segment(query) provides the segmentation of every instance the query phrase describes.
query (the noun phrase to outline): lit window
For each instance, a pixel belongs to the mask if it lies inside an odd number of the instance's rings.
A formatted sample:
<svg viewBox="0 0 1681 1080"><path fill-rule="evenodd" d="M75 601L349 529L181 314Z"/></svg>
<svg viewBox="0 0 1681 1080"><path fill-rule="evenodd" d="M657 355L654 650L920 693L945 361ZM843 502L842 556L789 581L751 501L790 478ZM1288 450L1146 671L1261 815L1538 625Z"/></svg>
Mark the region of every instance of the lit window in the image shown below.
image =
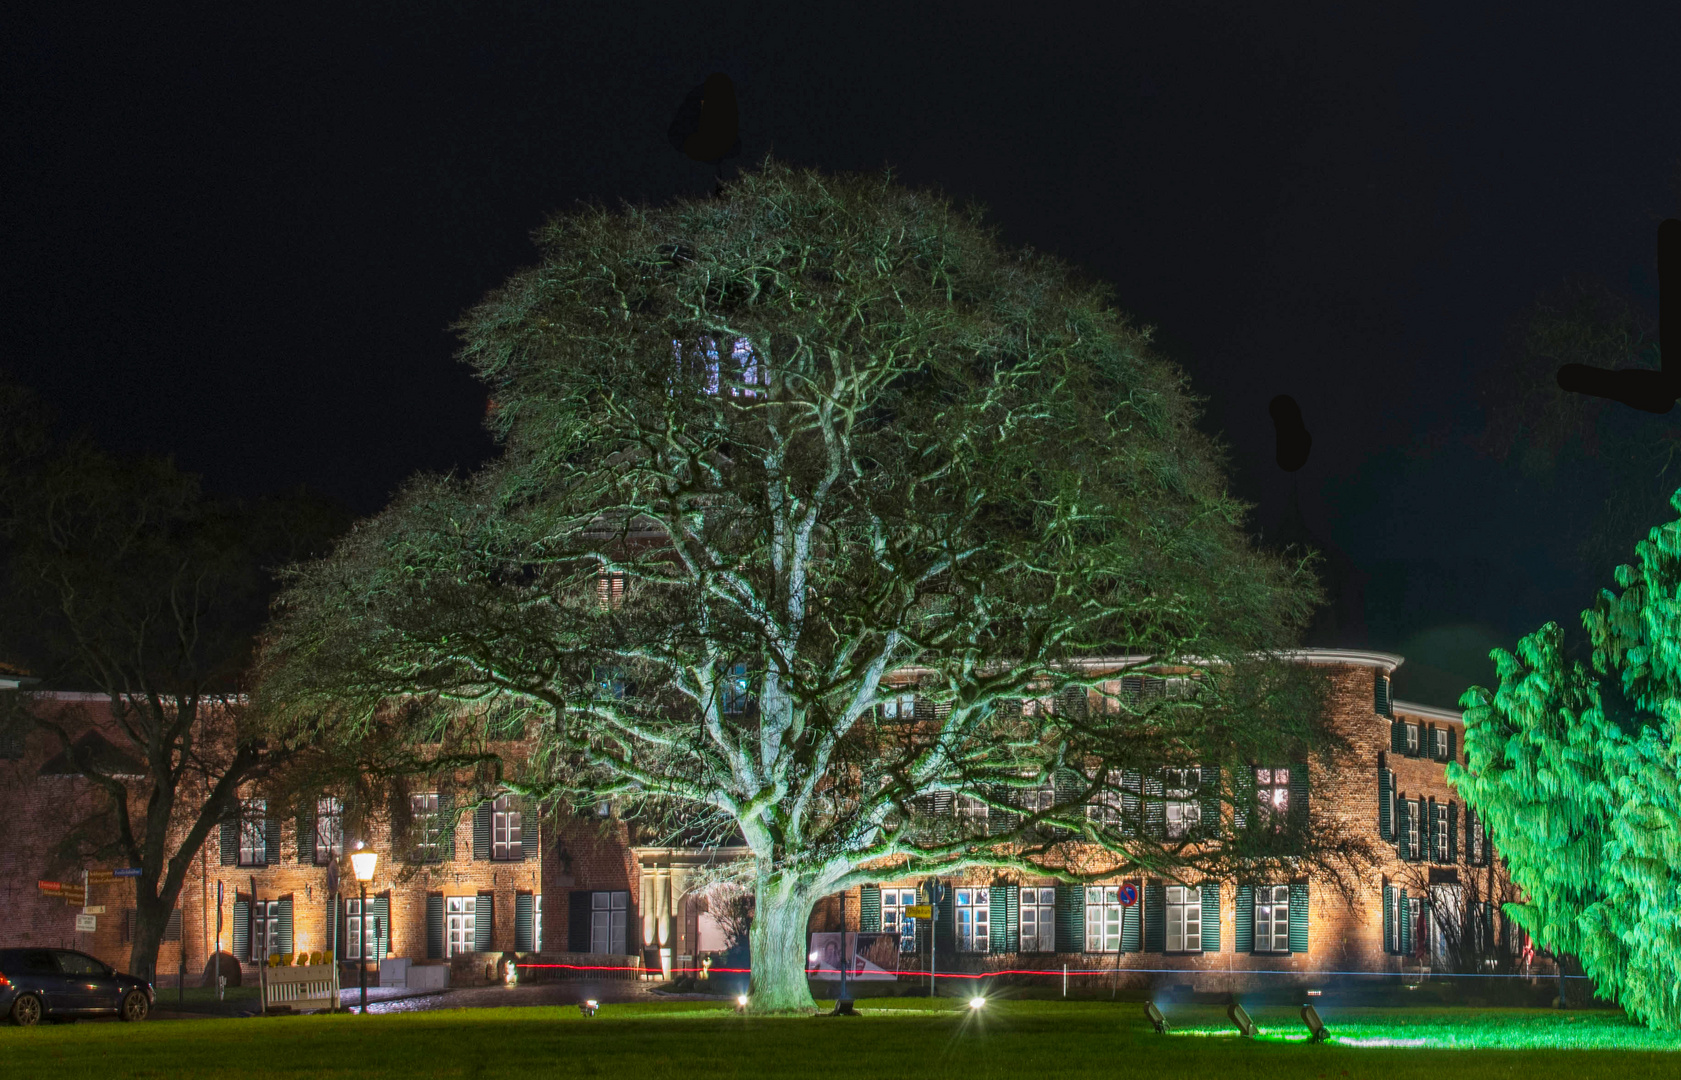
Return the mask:
<svg viewBox="0 0 1681 1080"><path fill-rule="evenodd" d="M1168 886L1166 890L1166 951L1174 953L1183 952L1200 952L1201 906L1201 888L1188 888L1180 886Z"/></svg>
<svg viewBox="0 0 1681 1080"><path fill-rule="evenodd" d="M238 863L242 866L261 866L267 864L266 827L266 799L242 799L239 826L239 852Z"/></svg>
<svg viewBox="0 0 1681 1080"><path fill-rule="evenodd" d="M716 395L722 392L732 397L753 398L760 397L768 386L768 373L750 342L740 338L728 343L730 364L721 363L722 348L717 340L708 338L686 350L682 342L673 340L674 352L681 368L685 351L691 359L687 369L698 374L703 373L705 394Z"/></svg>
<svg viewBox="0 0 1681 1080"><path fill-rule="evenodd" d="M990 888L958 888L956 892L956 918L959 950L966 952L988 952L990 948Z"/></svg>
<svg viewBox="0 0 1681 1080"><path fill-rule="evenodd" d="M969 795L959 795L956 799L956 812L958 820L965 832L972 833L976 832L983 833L987 831L989 815L989 805L978 797Z"/></svg>
<svg viewBox="0 0 1681 1080"><path fill-rule="evenodd" d="M1446 761L1448 757L1448 730L1444 728L1437 728L1433 730L1434 750L1435 759Z"/></svg>
<svg viewBox="0 0 1681 1080"><path fill-rule="evenodd" d="M494 801L492 815L492 859L500 861L518 861L523 859L522 826L522 813L514 807L513 797L503 794Z"/></svg>
<svg viewBox="0 0 1681 1080"><path fill-rule="evenodd" d="M910 721L915 719L915 694L900 694L884 700L879 706L879 715L883 721Z"/></svg>
<svg viewBox="0 0 1681 1080"><path fill-rule="evenodd" d="M1086 888L1086 951L1091 953L1118 952L1120 948L1123 909L1119 901L1119 888L1115 886L1092 886Z"/></svg>
<svg viewBox="0 0 1681 1080"><path fill-rule="evenodd" d="M447 956L474 952L476 948L476 896L446 897L446 916Z"/></svg>
<svg viewBox="0 0 1681 1080"><path fill-rule="evenodd" d="M1281 953L1289 951L1288 933L1289 925L1289 886L1262 886L1255 889L1255 925L1254 948L1256 952L1270 952Z"/></svg>
<svg viewBox="0 0 1681 1080"><path fill-rule="evenodd" d="M728 715L738 715L747 712L751 685L746 663L738 663L728 668L721 686L721 704L722 712Z"/></svg>
<svg viewBox="0 0 1681 1080"><path fill-rule="evenodd" d="M598 597L600 605L604 608L616 607L623 601L627 578L626 573L602 571L597 575Z"/></svg>
<svg viewBox="0 0 1681 1080"><path fill-rule="evenodd" d="M599 891L591 893L590 927L591 939L590 952L602 955L626 955L626 931L628 915L628 891Z"/></svg>
<svg viewBox="0 0 1681 1080"><path fill-rule="evenodd" d="M317 865L327 865L335 855L342 855L344 837L342 800L330 796L317 799L315 827L315 855L314 860Z"/></svg>
<svg viewBox="0 0 1681 1080"><path fill-rule="evenodd" d="M543 949L543 895L540 891L533 896L533 951L541 953Z"/></svg>
<svg viewBox="0 0 1681 1080"><path fill-rule="evenodd" d="M1415 724L1406 724L1405 728L1406 734L1406 752L1412 756L1417 756L1420 751L1420 733L1419 726Z"/></svg>
<svg viewBox="0 0 1681 1080"><path fill-rule="evenodd" d="M1431 862L1447 862L1448 822L1448 807L1444 802L1433 806L1434 826L1431 831Z"/></svg>
<svg viewBox="0 0 1681 1080"><path fill-rule="evenodd" d="M915 952L915 934L914 921L905 915L905 909L918 903L915 888L883 888L882 893L882 933L899 936L900 952Z"/></svg>
<svg viewBox="0 0 1681 1080"><path fill-rule="evenodd" d="M1385 888L1386 906L1385 951L1391 954L1402 953L1401 920L1402 906L1401 889L1390 886Z"/></svg>
<svg viewBox="0 0 1681 1080"><path fill-rule="evenodd" d="M1167 834L1170 839L1182 838L1194 832L1201 820L1201 806L1196 797L1200 783L1200 768L1171 768L1164 770L1165 791L1165 814Z"/></svg>
<svg viewBox="0 0 1681 1080"><path fill-rule="evenodd" d="M410 806L415 838L415 860L424 863L443 862L444 852L438 793L411 794Z"/></svg>
<svg viewBox="0 0 1681 1080"><path fill-rule="evenodd" d="M1019 894L1021 952L1055 952L1055 889L1051 887L1022 887Z"/></svg>
<svg viewBox="0 0 1681 1080"><path fill-rule="evenodd" d="M1421 815L1419 806L1408 804L1408 857L1416 862L1421 856Z"/></svg>
<svg viewBox="0 0 1681 1080"><path fill-rule="evenodd" d="M1289 794L1290 770L1286 768L1260 768L1255 770L1258 800L1263 812L1262 817L1264 821L1270 816L1276 823L1282 820L1289 806Z"/></svg>
<svg viewBox="0 0 1681 1080"><path fill-rule="evenodd" d="M268 957L280 951L280 933L282 926L280 901L258 901L252 910L251 963L266 963Z"/></svg>
<svg viewBox="0 0 1681 1080"><path fill-rule="evenodd" d="M345 899L346 910L345 931L345 955L347 959L364 959L362 944L367 941L369 948L367 958L378 959L383 953L382 947L387 941L387 929L378 915L378 902L370 899L364 912L360 898Z"/></svg>

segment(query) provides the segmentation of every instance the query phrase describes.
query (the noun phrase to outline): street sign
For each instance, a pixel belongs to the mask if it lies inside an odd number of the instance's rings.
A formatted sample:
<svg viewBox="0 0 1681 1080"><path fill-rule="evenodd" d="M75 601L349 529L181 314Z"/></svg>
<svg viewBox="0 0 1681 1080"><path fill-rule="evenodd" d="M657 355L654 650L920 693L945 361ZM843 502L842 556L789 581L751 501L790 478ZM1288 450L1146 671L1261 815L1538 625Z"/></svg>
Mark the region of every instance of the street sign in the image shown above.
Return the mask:
<svg viewBox="0 0 1681 1080"><path fill-rule="evenodd" d="M38 880L37 885L38 889L44 892L53 893L58 893L65 887L63 883L52 881L42 880Z"/></svg>
<svg viewBox="0 0 1681 1080"><path fill-rule="evenodd" d="M83 907L86 903L86 892L78 890L74 892L66 891L57 895L69 906L76 907Z"/></svg>
<svg viewBox="0 0 1681 1080"><path fill-rule="evenodd" d="M76 916L76 932L95 932L97 927L97 919L95 915L89 914L80 914Z"/></svg>
<svg viewBox="0 0 1681 1080"><path fill-rule="evenodd" d="M1118 895L1119 903L1123 906L1132 906L1136 904L1138 899L1138 892L1135 885L1129 883L1121 886Z"/></svg>
<svg viewBox="0 0 1681 1080"><path fill-rule="evenodd" d="M932 919L932 905L909 905L904 908L904 915L911 918Z"/></svg>
<svg viewBox="0 0 1681 1080"><path fill-rule="evenodd" d="M115 869L112 873L118 878L127 877L139 877L143 874L143 869L139 867L124 867Z"/></svg>
<svg viewBox="0 0 1681 1080"><path fill-rule="evenodd" d="M83 908L83 913L87 915L98 915L106 913L106 906L101 905L97 906L88 906Z"/></svg>
<svg viewBox="0 0 1681 1080"><path fill-rule="evenodd" d="M112 883L115 879L115 874L109 870L90 870L86 872L86 879L88 883Z"/></svg>

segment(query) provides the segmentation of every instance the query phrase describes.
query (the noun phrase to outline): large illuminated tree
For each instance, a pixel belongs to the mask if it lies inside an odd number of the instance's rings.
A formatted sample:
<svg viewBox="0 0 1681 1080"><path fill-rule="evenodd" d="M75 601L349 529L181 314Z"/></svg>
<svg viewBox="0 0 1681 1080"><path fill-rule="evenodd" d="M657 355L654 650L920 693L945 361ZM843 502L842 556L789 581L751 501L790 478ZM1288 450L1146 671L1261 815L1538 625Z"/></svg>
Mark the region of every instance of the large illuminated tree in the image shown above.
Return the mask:
<svg viewBox="0 0 1681 1080"><path fill-rule="evenodd" d="M1339 866L1360 852L1334 822L1294 821L1225 838L1169 838L1153 824L1162 792L1128 777L1165 764L1203 764L1207 801L1255 800L1220 762L1301 760L1321 739L1318 684L1302 666L1249 659L1289 645L1317 597L1309 571L1253 549L1180 375L1097 290L1049 258L1005 249L969 213L881 178L829 178L768 163L709 200L560 216L540 234L542 261L490 297L463 322L464 356L489 387L502 457L471 479L420 478L324 562L300 570L272 634L264 692L275 715L349 734L397 696L439 702L438 714L526 722L541 751L524 784L581 803L610 798L643 829L741 834L753 857L740 871L757 898L752 934L754 1008L809 1008L804 934L815 899L884 873L935 873L1037 860L1072 877L1106 868L1196 874L1291 857L1296 865ZM1093 656L1194 656L1214 663L1196 698L1082 692L1118 668L1085 663ZM997 813L950 815L950 795L966 795ZM1114 853L1100 864L1074 860L1076 838ZM1117 808L1109 818L1087 816L1092 799Z"/></svg>
<svg viewBox="0 0 1681 1080"><path fill-rule="evenodd" d="M1560 627L1550 623L1520 641L1516 653L1492 652L1500 679L1497 691L1474 687L1465 696L1467 765L1449 765L1449 777L1476 809L1526 899L1506 909L1547 950L1577 957L1600 991L1653 1028L1681 1028L1681 732L1681 520L1655 528L1636 547L1636 563L1616 568L1617 590L1606 590L1582 619L1592 646L1591 666L1566 659ZM1681 512L1681 492L1671 503Z"/></svg>

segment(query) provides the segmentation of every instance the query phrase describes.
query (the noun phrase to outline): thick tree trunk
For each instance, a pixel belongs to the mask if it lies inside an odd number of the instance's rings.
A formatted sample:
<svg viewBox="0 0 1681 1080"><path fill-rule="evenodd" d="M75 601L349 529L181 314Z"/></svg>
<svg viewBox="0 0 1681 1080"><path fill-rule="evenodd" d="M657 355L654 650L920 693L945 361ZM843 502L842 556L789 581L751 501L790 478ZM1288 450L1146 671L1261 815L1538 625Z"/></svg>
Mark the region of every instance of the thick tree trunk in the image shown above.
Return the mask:
<svg viewBox="0 0 1681 1080"><path fill-rule="evenodd" d="M750 930L751 964L748 1009L755 1013L810 1012L816 1008L807 979L807 926L814 902L811 894L796 883L778 875L760 874L755 898L755 913Z"/></svg>
<svg viewBox="0 0 1681 1080"><path fill-rule="evenodd" d="M147 904L142 898L136 905L134 933L128 969L128 973L155 983L156 979L156 963L162 936L167 926L171 910L158 903Z"/></svg>

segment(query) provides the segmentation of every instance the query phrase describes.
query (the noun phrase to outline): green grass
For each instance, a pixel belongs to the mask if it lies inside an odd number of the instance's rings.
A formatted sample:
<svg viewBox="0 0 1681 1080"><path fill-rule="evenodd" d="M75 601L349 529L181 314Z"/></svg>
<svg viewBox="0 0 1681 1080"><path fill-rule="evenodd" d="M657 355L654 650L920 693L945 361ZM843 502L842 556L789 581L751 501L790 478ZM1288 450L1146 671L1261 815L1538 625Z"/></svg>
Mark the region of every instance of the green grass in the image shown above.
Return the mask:
<svg viewBox="0 0 1681 1080"><path fill-rule="evenodd" d="M395 1014L166 1021L0 1030L0 1075L61 1077L290 1078L548 1077L659 1080L705 1077L921 1080L927 1076L968 1080L1054 1080L1061 1077L1287 1077L1293 1080L1519 1078L1616 1076L1617 1080L1681 1076L1681 1036L1648 1032L1614 1013L1562 1013L1542 1010L1324 1009L1324 1017L1340 1041L1307 1046L1294 1009L1253 1009L1263 1037L1252 1041L1225 1034L1224 1010L1206 1006L1168 1006L1174 1033L1160 1037L1150 1030L1137 1004L995 1001L975 1015L958 1001L900 999L869 1002L858 1019L740 1017L725 1007L694 1001L604 1006L599 1017L585 1021L574 1008L482 1009Z"/></svg>

